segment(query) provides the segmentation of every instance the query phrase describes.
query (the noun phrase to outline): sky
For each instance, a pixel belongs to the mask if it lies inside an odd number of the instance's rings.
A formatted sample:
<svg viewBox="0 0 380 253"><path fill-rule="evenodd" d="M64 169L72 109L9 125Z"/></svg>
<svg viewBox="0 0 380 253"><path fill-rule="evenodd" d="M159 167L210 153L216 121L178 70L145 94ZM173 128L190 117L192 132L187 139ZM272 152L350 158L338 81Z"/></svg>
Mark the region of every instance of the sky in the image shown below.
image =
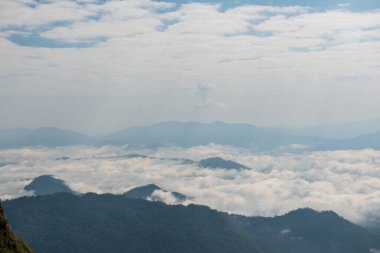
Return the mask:
<svg viewBox="0 0 380 253"><path fill-rule="evenodd" d="M192 1L162 1L140 0L112 1L88 0L66 1L1 0L0 5L0 128L54 126L92 134L105 133L135 125L145 125L167 120L192 121L214 121L241 122L264 126L277 125L299 126L354 121L379 117L380 99L380 2L376 0L359 1L355 0L307 1L296 0Z"/></svg>
<svg viewBox="0 0 380 253"><path fill-rule="evenodd" d="M274 216L284 214L294 209L307 207L319 210L332 210L347 219L357 224L376 227L380 227L380 151L372 150L352 150L296 153L254 153L245 149L210 144L191 148L165 147L154 150L133 150L115 146L91 147L29 148L0 150L0 199L9 199L33 194L22 189L35 177L48 174L65 181L70 188L80 193L88 192L122 194L132 188L153 183L169 191L176 191L194 198L191 202L207 206L222 211L246 215ZM236 161L250 168L239 170L212 169L199 167L195 164L184 164L177 159L190 159L196 162L202 159L217 156ZM129 153L145 154L151 158L137 158L127 159L121 156ZM160 197L168 204L174 204L173 197L169 195ZM57 157L68 156L70 160L57 160Z"/></svg>

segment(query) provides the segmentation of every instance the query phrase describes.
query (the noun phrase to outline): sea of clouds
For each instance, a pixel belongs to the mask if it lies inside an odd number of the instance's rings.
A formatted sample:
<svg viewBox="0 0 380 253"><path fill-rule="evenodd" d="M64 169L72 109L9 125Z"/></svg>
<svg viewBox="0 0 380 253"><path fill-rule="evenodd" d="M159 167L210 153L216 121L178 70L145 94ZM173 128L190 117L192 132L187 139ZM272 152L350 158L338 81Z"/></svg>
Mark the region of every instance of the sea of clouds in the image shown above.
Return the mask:
<svg viewBox="0 0 380 253"><path fill-rule="evenodd" d="M0 199L8 199L32 194L22 190L34 177L45 174L53 175L57 178L62 179L75 191L82 193L88 192L121 194L136 186L154 183L169 191L176 191L192 197L191 201L197 204L207 205L218 210L239 214L267 216L280 215L297 208L310 207L319 210L332 210L353 222L365 225L380 225L380 151L371 150L286 153L255 153L250 150L210 144L191 148L166 147L153 150L133 150L126 147L115 147L109 146L97 147L31 148L0 150ZM201 168L196 164L184 164L180 159L190 159L195 161L217 156L238 162L252 169L245 170L230 170ZM156 192L157 197L165 200L169 204L173 204L173 195L162 192ZM149 158L127 158L122 156L133 153L144 154ZM64 156L71 157L67 160L55 160Z"/></svg>

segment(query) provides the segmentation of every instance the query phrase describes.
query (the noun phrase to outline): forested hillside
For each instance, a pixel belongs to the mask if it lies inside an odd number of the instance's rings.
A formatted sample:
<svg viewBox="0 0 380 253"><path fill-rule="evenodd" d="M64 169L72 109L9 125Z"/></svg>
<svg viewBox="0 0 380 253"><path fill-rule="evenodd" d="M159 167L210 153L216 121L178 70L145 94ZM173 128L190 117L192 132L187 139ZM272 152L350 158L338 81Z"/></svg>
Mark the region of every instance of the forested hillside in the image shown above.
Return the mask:
<svg viewBox="0 0 380 253"><path fill-rule="evenodd" d="M240 253L248 252L253 253L366 253L380 248L380 236L365 229L351 223L331 211L319 212L309 209L299 209L282 216L271 218L238 216L216 211L204 206L192 205L187 206L177 205L169 205L159 202L151 202L140 199L131 199L121 195L99 195L91 193L79 196L68 193L61 193L45 196L27 197L6 201L4 205L10 221L16 232L29 243L37 252L46 253L88 252L96 253L147 252L157 253L161 252Z"/></svg>

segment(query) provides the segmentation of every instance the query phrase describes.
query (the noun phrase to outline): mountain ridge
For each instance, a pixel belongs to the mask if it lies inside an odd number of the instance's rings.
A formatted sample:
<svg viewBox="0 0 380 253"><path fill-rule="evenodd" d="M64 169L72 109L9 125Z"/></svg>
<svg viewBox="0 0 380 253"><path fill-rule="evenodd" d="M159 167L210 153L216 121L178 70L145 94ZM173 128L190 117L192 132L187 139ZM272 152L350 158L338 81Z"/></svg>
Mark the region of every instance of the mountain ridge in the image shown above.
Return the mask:
<svg viewBox="0 0 380 253"><path fill-rule="evenodd" d="M0 129L0 148L41 147L54 147L74 145L100 146L107 145L127 145L132 148L154 148L168 146L190 147L201 145L215 144L249 148L254 151L296 151L295 144L307 151L320 150L371 148L380 150L380 137L378 133L380 126L380 119L332 125L298 128L274 127L260 127L244 123L228 123L217 121L209 123L168 121L146 126L136 126L123 129L98 137L90 137L77 132L48 127L48 128L29 129L25 128L13 129Z"/></svg>
<svg viewBox="0 0 380 253"><path fill-rule="evenodd" d="M94 143L92 138L77 132L51 127L42 127L44 128L30 129L26 128L8 129L0 129L0 148L10 148L33 147L37 146L52 147L62 146L77 145L89 145Z"/></svg>
<svg viewBox="0 0 380 253"><path fill-rule="evenodd" d="M300 209L281 216L269 217L249 217L219 212L208 207L191 204L187 206L179 205L167 205L161 202L127 198L123 195L101 194L89 193L79 196L68 193L31 197L24 197L4 202L4 206L12 226L37 252L51 253L76 252L108 252L112 253L131 252L170 252L231 253L235 252L266 253L368 253L372 249L380 249L380 235L351 223L338 215L330 211L317 212L311 209Z"/></svg>

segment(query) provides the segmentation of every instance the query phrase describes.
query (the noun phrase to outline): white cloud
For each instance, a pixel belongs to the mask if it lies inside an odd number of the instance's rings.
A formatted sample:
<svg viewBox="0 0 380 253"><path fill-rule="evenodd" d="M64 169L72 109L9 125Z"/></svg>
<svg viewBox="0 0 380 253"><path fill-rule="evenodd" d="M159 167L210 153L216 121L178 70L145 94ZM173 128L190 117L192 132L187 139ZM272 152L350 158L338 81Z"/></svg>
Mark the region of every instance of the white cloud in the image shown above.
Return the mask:
<svg viewBox="0 0 380 253"><path fill-rule="evenodd" d="M105 21L100 23L97 21L87 21L75 24L71 26L65 27L59 27L40 34L44 37L51 39L61 40L63 39L68 42L77 42L89 40L97 39L101 37L122 37L144 33L152 32L156 30L161 24L160 20L154 18L148 17L144 17L146 18L133 19L126 21L113 20L111 21Z"/></svg>
<svg viewBox="0 0 380 253"><path fill-rule="evenodd" d="M79 5L74 1L54 1L36 5L35 7L31 7L25 3L20 3L19 1L7 0L3 0L0 4L0 27L6 28L16 26L34 27L42 25L47 25L52 22L63 21L79 21L96 14L96 13ZM35 2L27 2L30 4L35 4Z"/></svg>
<svg viewBox="0 0 380 253"><path fill-rule="evenodd" d="M169 205L182 204L187 204L180 201L170 192L165 191L161 190L155 190L148 199L148 200L153 201L161 201ZM188 200L187 202L189 202Z"/></svg>
<svg viewBox="0 0 380 253"><path fill-rule="evenodd" d="M49 39L62 40L70 42L75 42L96 39L100 37L110 38L123 37L139 34L144 34L156 31L162 24L162 20L154 11L170 8L175 6L175 4L163 2L143 1L110 1L100 5L91 5L86 8L99 15L100 15L99 19L84 20L81 22L76 22L70 25L57 27L41 33L40 35Z"/></svg>
<svg viewBox="0 0 380 253"><path fill-rule="evenodd" d="M313 124L329 121L345 121L377 117L380 104L377 94L380 77L378 66L380 51L379 11L355 12L337 9L322 11L298 6L286 7L245 5L224 9L217 5L205 4L174 4L146 0L142 1L131 0L127 1L112 1L102 4L55 1L32 8L14 1L1 1L0 16L0 53L5 61L0 62L0 94L4 96L0 101L0 108L11 108L11 110L0 110L1 124L8 127L17 126L53 125L66 124L77 111L84 111L86 116L78 116L76 129L93 121L110 122L112 130L124 127L128 124L145 124L165 120L195 120L208 121L219 120L269 125L276 124ZM18 45L6 39L12 34L24 33L23 41L28 45L28 35L31 31L44 39L50 39L63 45L69 42L98 42L87 48L36 48ZM200 83L213 84L212 110L198 110L194 103L194 88ZM59 118L49 110L52 106L46 104L49 96L56 102L56 97L65 97L58 106L64 110ZM81 100L73 109L68 109L71 101L66 101L76 96L94 96L94 104L88 105ZM28 98L43 96L45 100L36 98L39 102L27 104ZM120 112L133 116L119 119ZM53 26L45 25L56 21L64 21ZM146 114L135 114L136 107ZM254 110L242 110L242 108L254 108Z"/></svg>
<svg viewBox="0 0 380 253"><path fill-rule="evenodd" d="M214 97L216 96L212 93L215 93L213 85L206 84L202 83L199 83L197 87L196 98L195 105L194 103L195 108L200 109L206 109L211 108L224 109L226 106L226 104L220 101L216 101Z"/></svg>
<svg viewBox="0 0 380 253"><path fill-rule="evenodd" d="M133 187L154 183L168 191L176 191L195 198L193 202L210 206L219 210L248 215L259 215L270 216L282 214L297 208L310 207L319 210L332 210L354 222L362 224L379 224L380 200L380 152L372 150L352 151L317 152L297 154L287 153L278 154L254 153L248 150L216 145L209 145L185 149L179 148L163 148L156 150L127 150L115 147L92 148L88 147L71 147L65 148L5 150L0 151L0 162L9 164L0 169L0 186L1 198L10 198L28 194L21 188L30 182L29 178L45 174L52 174L65 181L74 190L80 192L114 193L121 194ZM182 164L169 158L189 158L195 161L212 156L220 156L226 159L233 160L252 168L251 170L229 170L200 168L194 165ZM107 158L124 154L128 152L138 152L168 160L135 158L131 159ZM161 199L170 204L178 204L170 193L155 192L154 199ZM72 160L58 161L54 159L63 156L70 156Z"/></svg>
<svg viewBox="0 0 380 253"><path fill-rule="evenodd" d="M292 232L291 231L290 229L284 229L280 231L281 236L282 235L286 235Z"/></svg>

